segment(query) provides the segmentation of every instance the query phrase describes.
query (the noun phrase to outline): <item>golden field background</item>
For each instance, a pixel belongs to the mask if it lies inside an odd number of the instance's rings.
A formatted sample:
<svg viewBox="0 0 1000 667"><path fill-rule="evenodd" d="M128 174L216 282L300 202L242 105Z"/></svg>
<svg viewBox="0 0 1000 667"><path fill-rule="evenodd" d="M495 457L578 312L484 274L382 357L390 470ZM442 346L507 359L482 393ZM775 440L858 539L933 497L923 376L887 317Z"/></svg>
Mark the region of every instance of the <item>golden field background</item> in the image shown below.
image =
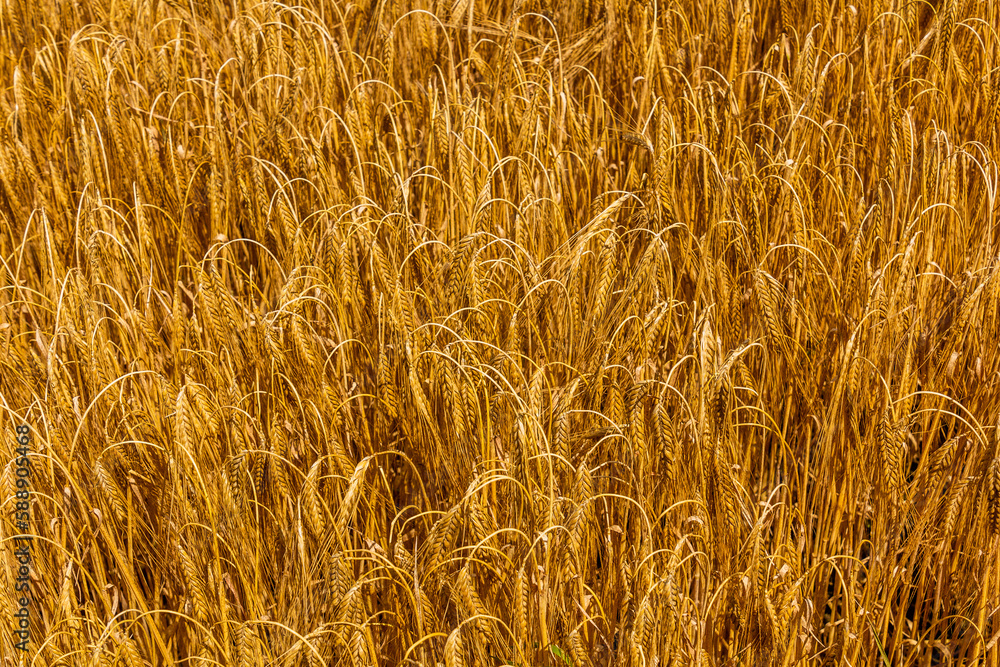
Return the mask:
<svg viewBox="0 0 1000 667"><path fill-rule="evenodd" d="M14 427L33 428L32 665L576 665L985 665L997 667L1000 635L1000 403L998 399L1000 8L988 0L687 0L556 2L545 0L221 2L214 0L3 0L0 15L0 346L3 664L14 665Z"/></svg>

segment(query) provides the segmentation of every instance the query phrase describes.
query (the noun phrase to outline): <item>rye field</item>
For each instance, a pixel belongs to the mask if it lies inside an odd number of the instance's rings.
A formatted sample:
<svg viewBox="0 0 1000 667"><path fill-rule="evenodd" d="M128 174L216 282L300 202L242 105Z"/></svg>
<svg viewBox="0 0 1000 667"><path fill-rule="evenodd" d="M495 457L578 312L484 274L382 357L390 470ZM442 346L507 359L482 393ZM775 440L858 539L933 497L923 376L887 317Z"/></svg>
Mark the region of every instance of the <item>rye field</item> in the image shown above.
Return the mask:
<svg viewBox="0 0 1000 667"><path fill-rule="evenodd" d="M0 660L3 666L548 667L999 667L1000 648L1000 4L986 0L297 0L0 0Z"/></svg>

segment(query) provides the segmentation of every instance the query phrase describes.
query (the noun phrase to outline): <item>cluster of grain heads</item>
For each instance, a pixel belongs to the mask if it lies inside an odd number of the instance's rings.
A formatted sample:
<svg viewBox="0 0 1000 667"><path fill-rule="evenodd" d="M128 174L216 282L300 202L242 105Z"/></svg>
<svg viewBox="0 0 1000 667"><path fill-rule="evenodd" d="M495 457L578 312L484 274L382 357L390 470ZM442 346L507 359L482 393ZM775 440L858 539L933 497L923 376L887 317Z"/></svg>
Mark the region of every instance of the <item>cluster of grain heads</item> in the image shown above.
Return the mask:
<svg viewBox="0 0 1000 667"><path fill-rule="evenodd" d="M833 2L460 0L90 4L1 0L0 30L0 403L3 407L0 504L16 504L15 426L31 427L32 639L28 657L40 664L414 665L611 665L982 664L996 666L1000 589L1000 458L997 447L1000 264L996 221L999 7L988 0ZM15 607L13 555L0 550L0 606ZM6 510L0 520L2 543L21 530ZM17 655L5 632L0 655Z"/></svg>

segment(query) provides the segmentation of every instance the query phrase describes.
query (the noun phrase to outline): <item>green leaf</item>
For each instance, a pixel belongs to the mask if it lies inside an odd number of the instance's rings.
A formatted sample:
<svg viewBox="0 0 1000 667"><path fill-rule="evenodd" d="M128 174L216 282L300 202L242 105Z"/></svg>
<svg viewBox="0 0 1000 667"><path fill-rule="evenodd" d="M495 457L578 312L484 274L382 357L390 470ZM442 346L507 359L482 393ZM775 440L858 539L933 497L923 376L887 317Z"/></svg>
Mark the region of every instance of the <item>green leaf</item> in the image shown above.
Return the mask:
<svg viewBox="0 0 1000 667"><path fill-rule="evenodd" d="M891 663L881 643L877 633L872 623L868 614L866 614L865 618L871 630L877 646L881 655L883 663L885 667L892 667Z"/></svg>
<svg viewBox="0 0 1000 667"><path fill-rule="evenodd" d="M554 644L549 646L550 651L557 657L564 661L569 667L572 667L573 663L569 658L564 651Z"/></svg>

